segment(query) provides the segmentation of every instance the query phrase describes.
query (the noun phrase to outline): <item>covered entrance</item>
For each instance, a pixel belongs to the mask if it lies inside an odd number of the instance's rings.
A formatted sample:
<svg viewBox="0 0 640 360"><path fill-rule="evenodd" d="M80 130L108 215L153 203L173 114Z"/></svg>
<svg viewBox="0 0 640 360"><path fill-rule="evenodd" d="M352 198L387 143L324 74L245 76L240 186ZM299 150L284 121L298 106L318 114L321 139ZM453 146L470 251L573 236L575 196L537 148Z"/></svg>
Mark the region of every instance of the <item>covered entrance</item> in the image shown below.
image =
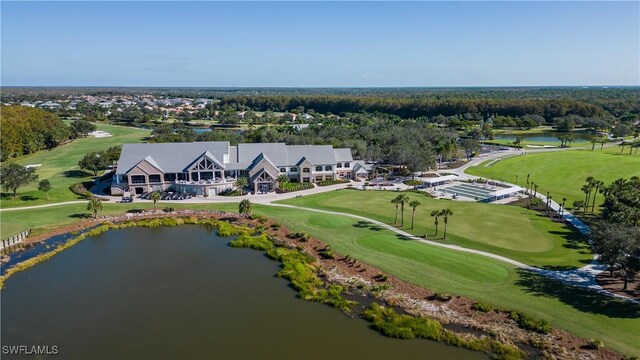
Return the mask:
<svg viewBox="0 0 640 360"><path fill-rule="evenodd" d="M254 187L254 191L256 194L261 193L266 193L274 191L275 187L276 178L264 169L263 168L253 180Z"/></svg>

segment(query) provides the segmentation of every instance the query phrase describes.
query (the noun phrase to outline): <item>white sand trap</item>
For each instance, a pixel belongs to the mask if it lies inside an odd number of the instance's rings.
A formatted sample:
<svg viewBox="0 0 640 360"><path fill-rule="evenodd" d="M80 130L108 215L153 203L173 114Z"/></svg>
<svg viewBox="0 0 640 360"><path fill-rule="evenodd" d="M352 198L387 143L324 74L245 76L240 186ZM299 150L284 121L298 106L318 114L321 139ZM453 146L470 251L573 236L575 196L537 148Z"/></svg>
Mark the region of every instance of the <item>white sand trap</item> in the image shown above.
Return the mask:
<svg viewBox="0 0 640 360"><path fill-rule="evenodd" d="M557 146L549 145L526 145L527 147L532 148L557 148Z"/></svg>
<svg viewBox="0 0 640 360"><path fill-rule="evenodd" d="M23 167L28 168L36 168L42 166L42 164L28 164L30 165L26 165Z"/></svg>
<svg viewBox="0 0 640 360"><path fill-rule="evenodd" d="M90 133L87 135L94 136L95 138L99 138L110 137L113 135L107 132L98 130Z"/></svg>

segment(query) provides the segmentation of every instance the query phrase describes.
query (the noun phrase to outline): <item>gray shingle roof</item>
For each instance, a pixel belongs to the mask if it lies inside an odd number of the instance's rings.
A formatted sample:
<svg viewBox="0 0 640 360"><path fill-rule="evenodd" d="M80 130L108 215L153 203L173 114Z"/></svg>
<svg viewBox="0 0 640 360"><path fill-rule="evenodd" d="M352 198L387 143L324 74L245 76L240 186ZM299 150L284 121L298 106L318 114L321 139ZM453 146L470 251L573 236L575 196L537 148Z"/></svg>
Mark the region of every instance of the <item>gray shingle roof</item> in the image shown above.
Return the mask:
<svg viewBox="0 0 640 360"><path fill-rule="evenodd" d="M221 163L223 164L224 154L228 152L229 142L195 142L191 143L155 143L133 144L124 144L118 164L116 174L124 174L137 164L148 156L152 157L158 167L166 173L182 172L190 164L196 159L208 151Z"/></svg>
<svg viewBox="0 0 640 360"><path fill-rule="evenodd" d="M192 143L158 143L136 144L124 144L116 173L124 174L145 158L151 157L153 165L161 169L166 173L182 172L197 159L204 154L210 155L228 170L248 169L258 156L263 156L269 159L275 167L295 166L304 158L315 165L331 165L337 162L353 161L350 148L334 149L329 145L286 145L282 143L247 143L229 147L229 142L194 142ZM225 164L225 154L228 158Z"/></svg>

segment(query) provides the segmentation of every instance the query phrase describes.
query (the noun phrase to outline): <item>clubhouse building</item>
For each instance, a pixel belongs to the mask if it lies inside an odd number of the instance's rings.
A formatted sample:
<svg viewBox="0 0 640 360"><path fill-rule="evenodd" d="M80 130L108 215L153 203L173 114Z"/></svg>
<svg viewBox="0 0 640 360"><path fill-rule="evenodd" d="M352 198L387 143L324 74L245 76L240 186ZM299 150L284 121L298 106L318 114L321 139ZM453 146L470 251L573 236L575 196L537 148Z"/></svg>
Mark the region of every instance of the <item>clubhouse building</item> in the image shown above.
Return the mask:
<svg viewBox="0 0 640 360"><path fill-rule="evenodd" d="M363 162L353 160L350 148L334 148L329 145L287 145L283 143L243 143L232 147L229 142L193 142L191 143L168 143L124 144L111 187L111 194L118 195L128 192L139 194L147 192L168 190L193 194L211 196L233 189L237 177L247 177L250 188L256 193L275 191L279 177L285 175L290 182L312 182L364 178L368 175Z"/></svg>

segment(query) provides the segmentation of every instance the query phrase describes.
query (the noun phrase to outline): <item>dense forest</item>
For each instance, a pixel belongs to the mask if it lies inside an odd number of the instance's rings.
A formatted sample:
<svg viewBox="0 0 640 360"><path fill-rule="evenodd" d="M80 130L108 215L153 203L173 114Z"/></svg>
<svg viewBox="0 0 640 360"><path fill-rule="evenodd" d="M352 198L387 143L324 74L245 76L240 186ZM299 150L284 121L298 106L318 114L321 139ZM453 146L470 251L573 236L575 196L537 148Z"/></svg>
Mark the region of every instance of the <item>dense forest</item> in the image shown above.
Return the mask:
<svg viewBox="0 0 640 360"><path fill-rule="evenodd" d="M0 152L2 161L17 156L29 154L40 150L51 149L73 138L75 135L74 131L60 120L58 116L49 112L43 110L25 107L15 106L2 106L0 109Z"/></svg>

